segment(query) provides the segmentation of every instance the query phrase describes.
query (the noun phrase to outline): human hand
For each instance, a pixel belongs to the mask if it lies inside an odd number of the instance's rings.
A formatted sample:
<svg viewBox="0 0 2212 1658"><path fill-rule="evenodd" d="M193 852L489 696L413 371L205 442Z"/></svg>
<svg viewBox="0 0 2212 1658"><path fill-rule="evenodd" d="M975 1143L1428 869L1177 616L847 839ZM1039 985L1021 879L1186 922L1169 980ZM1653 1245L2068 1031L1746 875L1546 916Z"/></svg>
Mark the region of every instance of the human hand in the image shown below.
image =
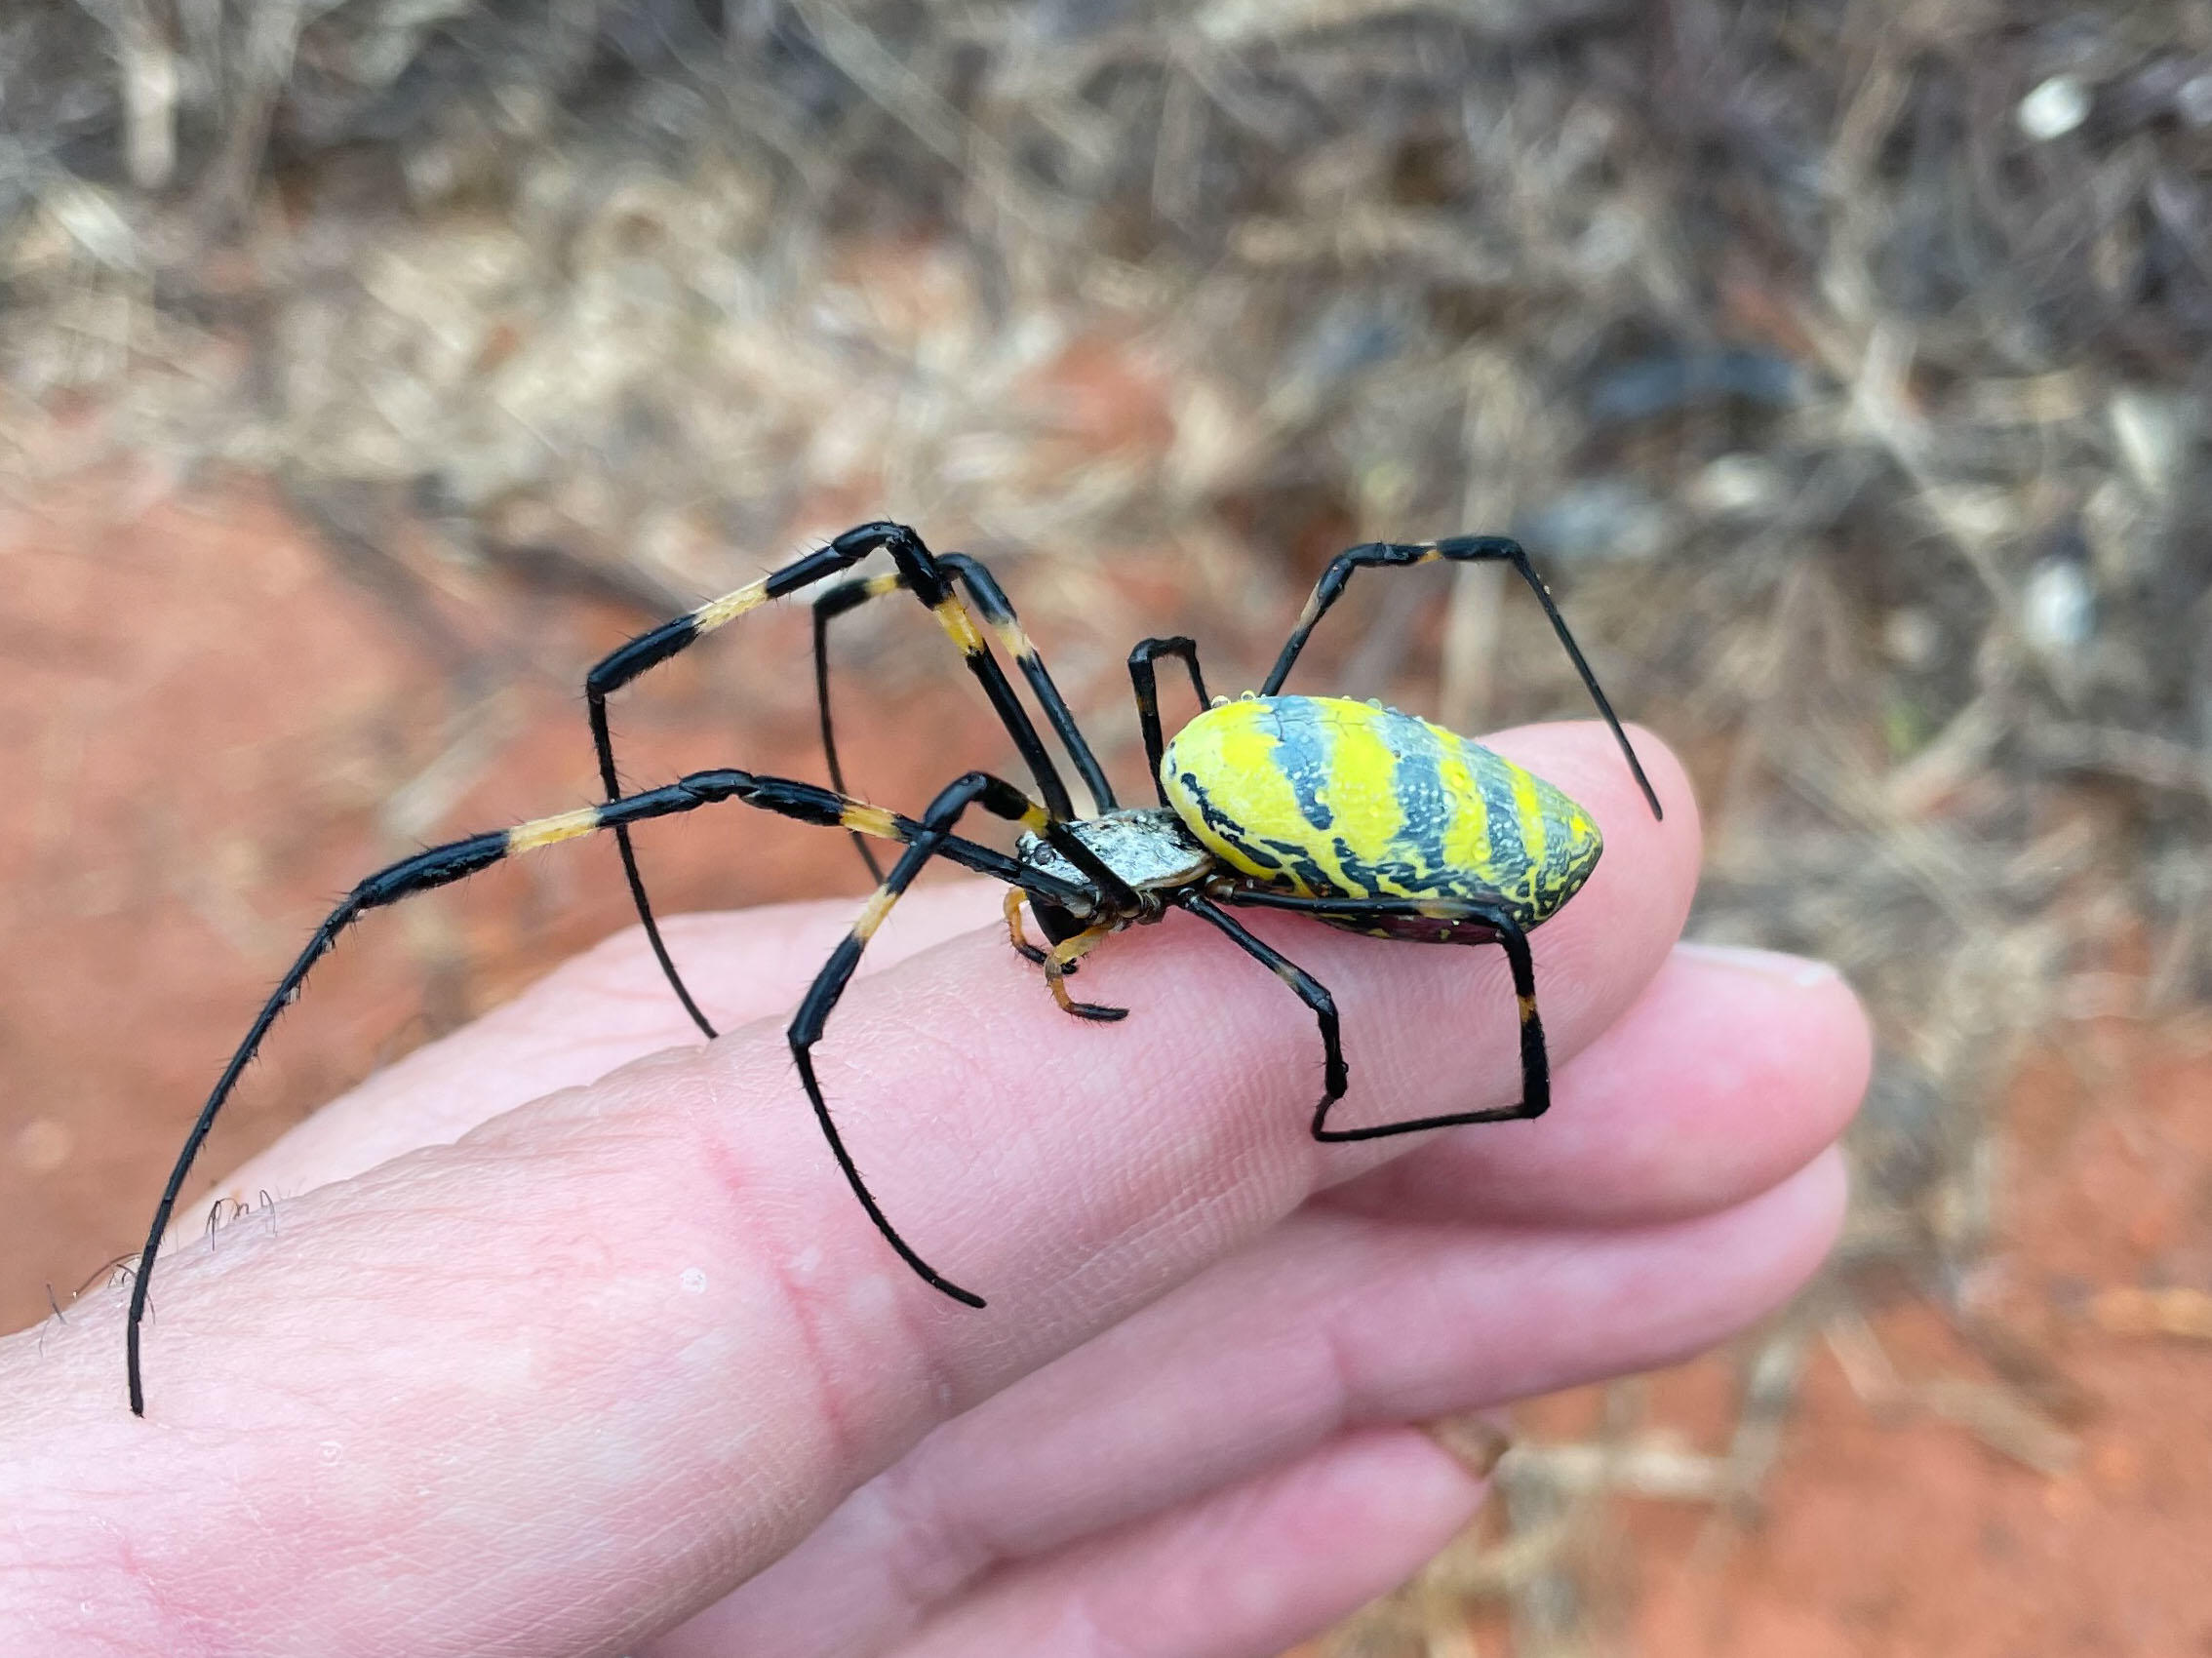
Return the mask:
<svg viewBox="0 0 2212 1658"><path fill-rule="evenodd" d="M968 884L920 890L893 912L818 1051L825 1090L874 1188L906 1236L992 1304L970 1312L915 1282L866 1222L820 1140L792 1072L781 1018L851 919L850 901L676 921L671 944L729 1035L700 1048L634 932L573 962L504 1009L387 1070L240 1172L227 1190L282 1201L165 1257L147 1345L149 1419L125 1409L119 1291L88 1296L63 1323L0 1343L0 1646L24 1652L729 1655L1149 1652L1186 1657L1275 1652L1405 1576L1473 1512L1481 1483L1417 1425L1695 1351L1777 1304L1815 1267L1838 1222L1842 1177L1831 1144L1864 1086L1868 1039L1850 992L1810 963L1674 947L1697 866L1697 825L1679 769L1639 735L1670 815L1652 824L1601 727L1512 732L1496 744L1592 808L1609 840L1591 886L1534 936L1556 1101L1543 1120L1324 1149L1305 1135L1321 1058L1310 1015L1273 977L1188 917L1110 942L1084 965L1085 994L1134 1009L1112 1027L1064 1017L994 926L998 888ZM1345 1123L1509 1102L1518 1084L1510 987L1497 950L1402 945L1255 915L1250 924L1335 990L1353 1077Z"/></svg>

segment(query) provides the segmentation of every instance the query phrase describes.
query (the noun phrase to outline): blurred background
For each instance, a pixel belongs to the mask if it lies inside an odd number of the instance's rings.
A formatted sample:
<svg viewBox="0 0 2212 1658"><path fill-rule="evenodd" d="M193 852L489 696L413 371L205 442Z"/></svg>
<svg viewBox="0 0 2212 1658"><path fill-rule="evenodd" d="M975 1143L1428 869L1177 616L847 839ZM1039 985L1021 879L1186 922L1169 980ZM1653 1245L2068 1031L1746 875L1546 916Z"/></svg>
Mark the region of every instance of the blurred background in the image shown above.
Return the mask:
<svg viewBox="0 0 2212 1658"><path fill-rule="evenodd" d="M1121 657L1146 632L1195 632L1227 690L1256 680L1326 557L1353 540L1504 530L1532 546L1613 699L1687 757L1710 826L1698 935L1832 956L1872 1004L1882 1035L1847 1238L1822 1281L1760 1331L1692 1365L1526 1406L1490 1512L1417 1583L1305 1656L2194 1653L2212 1651L2212 609L2201 408L2212 321L2212 4L1627 0L75 0L0 13L0 1326L55 1317L135 1239L187 1120L249 1013L336 892L416 844L592 799L579 680L601 651L860 519L893 515L995 563L1118 776L1142 770ZM376 1064L486 1007L626 917L612 856L514 864L366 927L323 972L217 1132L212 1174ZM1527 593L1439 566L1355 588L1311 656L1313 684L1400 699L1466 730L1588 710ZM652 677L618 711L632 777L723 763L815 776L805 614L770 612ZM1009 758L932 629L888 605L852 617L838 644L853 784L910 810L956 770ZM648 830L644 854L668 910L865 889L842 837L752 818Z"/></svg>

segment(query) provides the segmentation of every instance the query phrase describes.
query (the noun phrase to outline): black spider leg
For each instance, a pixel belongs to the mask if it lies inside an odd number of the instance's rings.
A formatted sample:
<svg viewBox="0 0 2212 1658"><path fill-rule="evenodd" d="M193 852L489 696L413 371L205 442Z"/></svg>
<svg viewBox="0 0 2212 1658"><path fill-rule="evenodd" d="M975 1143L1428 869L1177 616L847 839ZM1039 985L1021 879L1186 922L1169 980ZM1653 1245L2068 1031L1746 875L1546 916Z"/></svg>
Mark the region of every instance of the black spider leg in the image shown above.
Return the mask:
<svg viewBox="0 0 2212 1658"><path fill-rule="evenodd" d="M1161 770L1165 746L1165 735L1160 716L1154 660L1161 656L1176 657L1185 662L1201 711L1211 705L1200 667L1195 641L1185 636L1148 638L1137 645L1130 653L1128 665L1149 770L1162 806L1169 805Z"/></svg>
<svg viewBox="0 0 2212 1658"><path fill-rule="evenodd" d="M1193 892L1175 900L1178 906L1217 928L1243 950L1271 970L1316 1014L1324 1049L1324 1091L1315 1117L1315 1137L1324 1138L1320 1125L1329 1107L1344 1095L1348 1086L1348 1068L1341 1049L1339 1019L1332 996L1319 981L1203 895Z"/></svg>
<svg viewBox="0 0 2212 1658"><path fill-rule="evenodd" d="M1368 543L1346 550L1332 561L1316 587L1262 688L1261 695L1278 693L1315 626L1341 595L1355 570L1372 567L1403 567L1440 561L1460 562L1503 561L1512 564L1534 593L1602 718L1614 735L1656 819L1663 819L1662 806L1625 731L1549 592L1519 543L1504 536L1459 536L1423 544Z"/></svg>
<svg viewBox="0 0 2212 1658"><path fill-rule="evenodd" d="M620 786L608 719L607 697L650 669L684 651L701 637L772 600L797 592L848 569L877 550L889 551L909 589L931 610L985 691L1054 818L1073 817L1072 801L1027 715L936 558L910 528L879 520L849 530L823 548L625 643L593 666L585 685L589 720L607 799L620 798ZM617 844L633 903L665 977L698 1029L711 1040L717 1033L690 993L665 947L650 904L627 827L616 830Z"/></svg>
<svg viewBox="0 0 2212 1658"><path fill-rule="evenodd" d="M947 553L938 562L954 573L968 589L987 626L1015 660L1093 801L1098 814L1113 811L1118 805L1112 787L1067 703L994 575L981 561L961 553Z"/></svg>
<svg viewBox="0 0 2212 1658"><path fill-rule="evenodd" d="M855 970L868 940L930 857L939 853L955 822L973 806L1051 837L1055 846L1074 839L1014 786L987 773L973 770L941 791L929 805L916 834L810 986L787 1033L801 1080L826 1138L854 1194L886 1241L922 1280L958 1302L980 1309L985 1300L939 1275L896 1231L867 1187L832 1118L811 1061L811 1051Z"/></svg>
<svg viewBox="0 0 2212 1658"><path fill-rule="evenodd" d="M976 606L984 623L1015 660L1101 814L1114 809L1117 803L1110 784L1069 706L995 577L981 562L960 553L938 554L937 565L961 582ZM813 661L819 726L831 782L841 790L846 789L832 721L827 643L829 622L868 601L909 586L903 572L843 583L820 596L813 605ZM855 836L855 845L875 880L882 881L884 871L867 841Z"/></svg>
<svg viewBox="0 0 2212 1658"><path fill-rule="evenodd" d="M1313 1138L1326 1142L1364 1140L1441 1127L1529 1119L1543 1115L1551 1103L1548 1052L1536 1002L1532 960L1524 929L1504 904L1465 899L1316 899L1241 886L1222 895L1230 905L1286 910L1355 927L1364 922L1430 920L1444 925L1478 923L1488 929L1507 956L1517 996L1522 1097L1517 1105L1440 1115L1349 1129L1330 1129L1325 1124L1330 1110L1344 1092L1345 1073L1336 1041L1333 1006L1324 1011L1300 981L1325 998L1326 992L1261 941L1238 939L1247 951L1274 968L1318 1012L1328 1056L1327 1090L1316 1108L1312 1124Z"/></svg>
<svg viewBox="0 0 2212 1658"><path fill-rule="evenodd" d="M646 819L673 815L732 798L781 815L815 824L864 824L874 833L911 843L925 833L921 823L807 783L727 770L694 772L676 783L601 805L442 845L392 864L360 882L326 918L263 1006L201 1109L166 1183L135 1273L127 1325L127 1361L131 1409L144 1415L139 1339L155 1260L184 1182L222 1107L282 1011L296 999L310 970L362 915L418 892L456 882L521 852ZM1057 881L993 849L932 830L932 852L1083 910L1094 896L1080 885Z"/></svg>
<svg viewBox="0 0 2212 1658"><path fill-rule="evenodd" d="M904 575L895 572L839 584L818 597L812 605L812 657L820 735L831 785L842 793L847 789L834 733L827 646L829 621L880 593L904 587ZM887 873L865 835L854 833L849 837L873 879L880 885Z"/></svg>

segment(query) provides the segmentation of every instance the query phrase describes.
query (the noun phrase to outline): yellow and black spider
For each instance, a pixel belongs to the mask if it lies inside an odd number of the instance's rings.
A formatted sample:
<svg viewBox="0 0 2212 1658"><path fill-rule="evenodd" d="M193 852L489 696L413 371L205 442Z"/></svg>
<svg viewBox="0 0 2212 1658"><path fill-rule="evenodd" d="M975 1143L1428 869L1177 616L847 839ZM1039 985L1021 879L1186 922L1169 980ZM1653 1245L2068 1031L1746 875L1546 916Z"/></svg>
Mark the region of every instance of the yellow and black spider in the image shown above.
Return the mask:
<svg viewBox="0 0 2212 1658"><path fill-rule="evenodd" d="M930 1286L972 1308L985 1301L935 1272L900 1236L875 1201L840 1135L811 1065L811 1053L869 939L928 860L937 856L1007 883L1007 924L1014 949L1041 967L1058 1006L1083 1019L1121 1020L1127 1010L1073 1001L1063 981L1102 938L1178 908L1212 925L1284 982L1316 1016L1324 1051L1324 1088L1310 1123L1316 1140L1344 1141L1542 1115L1549 1105L1549 1071L1526 935L1581 889L1600 858L1602 839L1589 813L1555 787L1474 741L1379 703L1281 693L1311 633L1359 569L1447 562L1508 562L1529 585L1622 750L1656 818L1661 805L1614 713L1522 548L1506 537L1466 536L1420 544L1368 543L1341 553L1325 571L1260 690L1237 699L1208 699L1192 639L1149 638L1127 659L1158 808L1123 808L1003 590L978 560L932 553L910 528L877 521L619 647L591 669L584 688L605 803L435 847L363 880L326 918L264 1005L201 1109L167 1181L134 1277L126 1342L131 1409L143 1415L140 1334L156 1254L183 1182L220 1108L276 1019L343 930L366 912L459 880L513 855L612 828L641 922L669 984L702 1033L715 1036L659 935L628 831L631 824L731 800L852 833L880 885L805 996L787 1033L802 1084L835 1158L867 1214L895 1252ZM1509 962L1519 1007L1522 1089L1518 1105L1333 1129L1328 1115L1349 1085L1334 1004L1324 986L1228 914L1226 906L1290 910L1352 930L1417 942L1499 943ZM607 698L650 669L769 601L810 589L883 550L894 569L828 588L813 601L815 680L832 788L731 770L701 770L662 787L622 796L608 719ZM1043 798L979 770L943 788L917 820L845 795L829 710L827 623L867 600L901 590L929 608L982 687ZM991 651L985 629L1012 655L1095 803L1082 818L1039 733ZM1202 710L1166 741L1159 713L1155 660L1182 661ZM952 833L964 813L975 807L1023 827L1010 855ZM865 838L896 841L904 849L887 875ZM1019 916L1024 898L1049 946L1029 943Z"/></svg>

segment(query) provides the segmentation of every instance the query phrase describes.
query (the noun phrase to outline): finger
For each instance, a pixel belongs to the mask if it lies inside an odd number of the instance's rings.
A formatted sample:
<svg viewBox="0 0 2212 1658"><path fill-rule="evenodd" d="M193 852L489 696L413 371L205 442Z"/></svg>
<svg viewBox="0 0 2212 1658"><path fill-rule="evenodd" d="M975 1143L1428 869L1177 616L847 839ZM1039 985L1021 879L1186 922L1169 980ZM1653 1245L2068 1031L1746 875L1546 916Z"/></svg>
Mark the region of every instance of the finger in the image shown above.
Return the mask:
<svg viewBox="0 0 2212 1658"><path fill-rule="evenodd" d="M1429 1137L1418 1150L1329 1193L1324 1201L1383 1216L1610 1224L1651 1221L1709 1212L1763 1192L1839 1135L1864 1095L1872 1061L1871 1032L1855 994L1827 964L1785 955L1680 945L1634 1006L1560 1071L1554 1110L1538 1121Z"/></svg>
<svg viewBox="0 0 2212 1658"><path fill-rule="evenodd" d="M123 1598L154 1649L235 1630L269 1650L385 1651L435 1624L450 1648L616 1649L699 1608L789 1548L850 1487L889 1463L928 1428L1081 1342L1271 1226L1315 1188L1381 1156L1377 1147L1316 1148L1304 1133L1318 1058L1295 1001L1208 931L1172 919L1137 948L1097 955L1105 991L1141 1015L1114 1028L1065 1019L994 937L960 937L852 988L818 1060L830 1096L891 1214L994 1296L981 1317L932 1296L908 1279L860 1217L798 1100L780 1030L754 1027L705 1048L666 1052L274 1209L264 1220L178 1248L165 1267L148 1346L153 1422L133 1421L117 1400L120 1298L91 1299L44 1344L0 1347L0 1499L23 1536L71 1539L90 1563L86 1599ZM1601 731L1557 727L1517 740L1601 819L1611 845L1593 882L1538 939L1556 1052L1570 1056L1641 992L1685 913L1697 854L1685 785L1653 744L1650 759L1674 812L1652 825ZM1369 1108L1402 1116L1512 1097L1512 998L1481 952L1396 946L1288 920L1271 930L1339 993Z"/></svg>
<svg viewBox="0 0 2212 1658"><path fill-rule="evenodd" d="M697 1029L677 1002L641 929L633 927L563 965L514 1001L383 1069L302 1123L224 1179L211 1201L249 1204L261 1192L290 1197L363 1171L421 1146L450 1142L496 1115L564 1087L585 1085L643 1055L698 1043ZM726 1030L789 1011L850 924L856 901L835 899L662 919L661 931L710 1015ZM919 888L897 907L862 961L863 972L881 971L930 946L996 920L1003 888L992 883L966 880Z"/></svg>
<svg viewBox="0 0 2212 1658"><path fill-rule="evenodd" d="M1819 1266L1840 1225L1843 1192L1839 1161L1831 1154L1738 1208L1693 1221L1555 1233L1509 1227L1405 1227L1316 1206L1132 1319L937 1430L906 1459L853 1495L801 1546L651 1651L651 1658L686 1658L771 1648L790 1658L877 1649L993 1572L1298 1461L1348 1426L1383 1427L1463 1414L1605 1376L1656 1366L1705 1347L1778 1306Z"/></svg>
<svg viewBox="0 0 2212 1658"><path fill-rule="evenodd" d="M1433 1440L1415 1430L1356 1432L1317 1450L1295 1464L995 1579L894 1649L899 1658L968 1658L974 1654L1051 1654L1055 1658L1117 1658L1138 1652L1168 1658L1268 1658L1406 1580L1464 1525L1479 1506L1483 1486Z"/></svg>

